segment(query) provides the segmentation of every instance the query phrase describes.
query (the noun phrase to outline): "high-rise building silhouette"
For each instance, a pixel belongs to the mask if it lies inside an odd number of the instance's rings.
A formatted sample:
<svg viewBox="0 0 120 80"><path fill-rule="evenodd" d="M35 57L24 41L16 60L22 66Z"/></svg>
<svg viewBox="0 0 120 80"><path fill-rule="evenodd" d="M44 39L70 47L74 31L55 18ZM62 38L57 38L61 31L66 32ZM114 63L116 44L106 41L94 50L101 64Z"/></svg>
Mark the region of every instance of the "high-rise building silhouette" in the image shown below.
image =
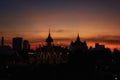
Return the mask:
<svg viewBox="0 0 120 80"><path fill-rule="evenodd" d="M98 44L100 43L96 43L95 46L96 49L105 49L105 46L103 45Z"/></svg>
<svg viewBox="0 0 120 80"><path fill-rule="evenodd" d="M16 37L14 38L13 38L12 42L12 46L14 50L19 52L20 51L22 50L22 43L23 39L20 37Z"/></svg>
<svg viewBox="0 0 120 80"><path fill-rule="evenodd" d="M2 37L1 42L1 46L4 46L4 37Z"/></svg>
<svg viewBox="0 0 120 80"><path fill-rule="evenodd" d="M25 50L29 50L30 49L30 45L28 40L24 40L23 43L23 49Z"/></svg>

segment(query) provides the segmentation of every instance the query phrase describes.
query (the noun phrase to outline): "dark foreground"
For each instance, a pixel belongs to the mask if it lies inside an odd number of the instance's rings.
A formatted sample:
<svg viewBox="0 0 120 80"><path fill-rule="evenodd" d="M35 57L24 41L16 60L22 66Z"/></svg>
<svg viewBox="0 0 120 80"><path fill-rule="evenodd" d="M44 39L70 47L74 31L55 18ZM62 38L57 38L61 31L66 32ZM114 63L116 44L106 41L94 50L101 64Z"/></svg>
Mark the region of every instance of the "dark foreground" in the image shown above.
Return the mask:
<svg viewBox="0 0 120 80"><path fill-rule="evenodd" d="M70 80L68 79L77 80L81 80L79 79L84 80L119 80L119 72L120 68L118 67L114 67L113 65L112 69L107 70L109 71L101 70L95 70L95 69L90 67L86 65L87 66L73 65L64 64L60 65L49 65L46 64L42 65L13 65L5 66L1 66L0 71L0 80L23 80L27 79L27 80L31 79L38 80L42 79L43 80Z"/></svg>

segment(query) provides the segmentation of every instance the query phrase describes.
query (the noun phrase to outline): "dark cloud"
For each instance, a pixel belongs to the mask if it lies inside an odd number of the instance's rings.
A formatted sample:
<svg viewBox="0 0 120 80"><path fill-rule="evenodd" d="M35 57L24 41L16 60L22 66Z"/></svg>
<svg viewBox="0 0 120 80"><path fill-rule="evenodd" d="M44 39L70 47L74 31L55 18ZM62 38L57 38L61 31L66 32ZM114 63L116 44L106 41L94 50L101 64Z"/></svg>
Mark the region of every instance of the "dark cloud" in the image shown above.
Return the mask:
<svg viewBox="0 0 120 80"><path fill-rule="evenodd" d="M17 32L2 32L1 31L0 36L3 36L9 38L19 36L23 37L21 36L26 36L24 34Z"/></svg>
<svg viewBox="0 0 120 80"><path fill-rule="evenodd" d="M55 30L55 32L64 32L64 30L62 29L58 29L60 30Z"/></svg>
<svg viewBox="0 0 120 80"><path fill-rule="evenodd" d="M106 35L104 36L99 36L86 39L88 41L98 42L102 42L112 44L120 44L120 36L115 36L117 35L113 36L115 35Z"/></svg>
<svg viewBox="0 0 120 80"><path fill-rule="evenodd" d="M10 20L12 21L8 20L10 21L6 20L7 21L0 20L0 26L9 27L7 26L12 27L25 25L32 25L34 24L28 21L18 21L20 20L16 21L14 21Z"/></svg>
<svg viewBox="0 0 120 80"><path fill-rule="evenodd" d="M100 38L105 39L115 40L117 40L115 39L120 40L120 36L116 35L106 35L102 36L99 36Z"/></svg>

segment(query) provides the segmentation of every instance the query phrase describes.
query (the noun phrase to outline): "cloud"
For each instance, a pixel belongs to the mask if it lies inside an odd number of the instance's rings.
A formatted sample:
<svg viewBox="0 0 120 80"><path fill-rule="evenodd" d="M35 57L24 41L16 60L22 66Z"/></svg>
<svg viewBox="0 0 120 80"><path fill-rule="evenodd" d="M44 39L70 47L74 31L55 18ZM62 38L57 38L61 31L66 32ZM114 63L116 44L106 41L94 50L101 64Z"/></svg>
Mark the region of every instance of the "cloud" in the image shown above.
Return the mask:
<svg viewBox="0 0 120 80"><path fill-rule="evenodd" d="M19 36L23 37L21 36L25 36L25 35L19 32L0 32L0 36L3 36L9 38L9 39L13 37Z"/></svg>
<svg viewBox="0 0 120 80"><path fill-rule="evenodd" d="M114 35L102 35L104 36L100 36L89 38L85 39L88 41L98 42L102 42L112 44L120 44L120 36Z"/></svg>
<svg viewBox="0 0 120 80"><path fill-rule="evenodd" d="M116 35L106 35L102 36L98 36L103 39L107 39L110 40L108 39L113 40L117 40L115 39L120 40L120 36Z"/></svg>
<svg viewBox="0 0 120 80"><path fill-rule="evenodd" d="M54 31L55 32L59 32L60 33L65 31L63 29L59 29Z"/></svg>

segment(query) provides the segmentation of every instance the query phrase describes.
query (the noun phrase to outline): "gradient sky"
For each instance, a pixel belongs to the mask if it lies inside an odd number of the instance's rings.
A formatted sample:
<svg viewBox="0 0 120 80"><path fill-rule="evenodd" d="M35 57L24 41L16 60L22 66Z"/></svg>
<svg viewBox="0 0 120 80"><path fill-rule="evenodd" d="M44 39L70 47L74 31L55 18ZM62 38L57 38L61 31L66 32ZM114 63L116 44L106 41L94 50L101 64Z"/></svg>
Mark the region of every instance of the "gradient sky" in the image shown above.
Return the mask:
<svg viewBox="0 0 120 80"><path fill-rule="evenodd" d="M0 36L4 36L6 40L6 43L9 43L12 39L12 37L20 36L28 40L35 45L46 40L43 40L47 37L49 29L50 28L53 39L55 39L57 44L62 44L67 43L65 44L69 45L71 40L75 40L78 32L80 36L82 41L86 40L89 46L92 45L92 46L97 42L101 43L106 45L106 47L115 48L119 48L120 50L120 0L0 0Z"/></svg>

